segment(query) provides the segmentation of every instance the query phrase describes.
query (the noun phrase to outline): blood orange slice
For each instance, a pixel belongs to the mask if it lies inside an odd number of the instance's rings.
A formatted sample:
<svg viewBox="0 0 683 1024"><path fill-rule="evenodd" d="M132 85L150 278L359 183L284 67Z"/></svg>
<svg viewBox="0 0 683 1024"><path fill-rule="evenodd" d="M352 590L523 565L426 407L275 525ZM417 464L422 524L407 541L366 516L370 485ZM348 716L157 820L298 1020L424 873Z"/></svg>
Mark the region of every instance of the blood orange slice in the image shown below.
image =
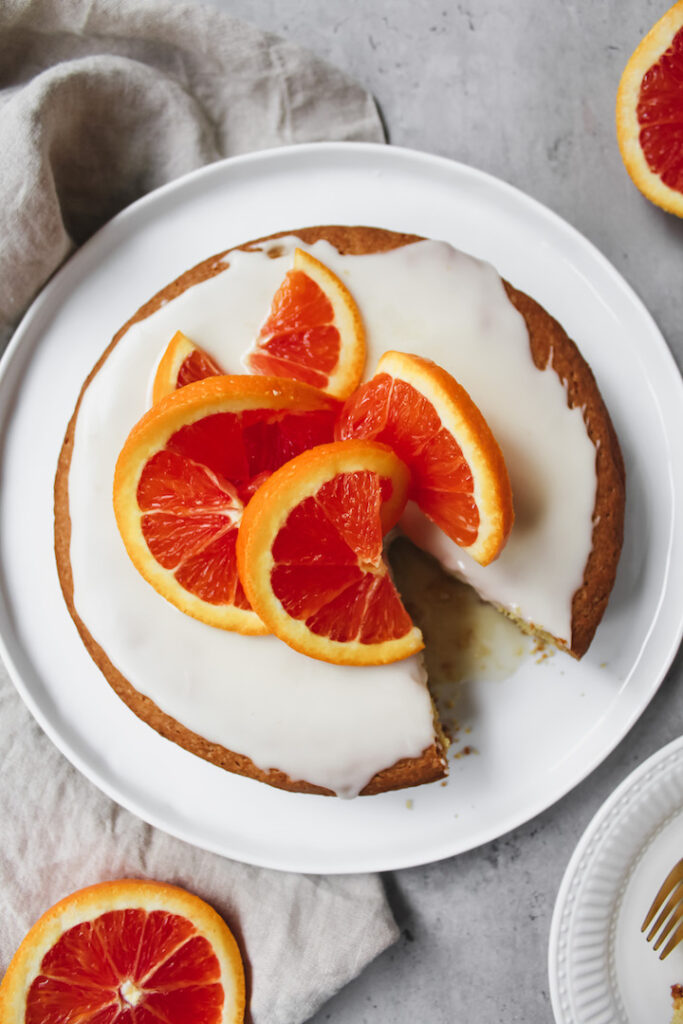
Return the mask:
<svg viewBox="0 0 683 1024"><path fill-rule="evenodd" d="M399 598L382 555L383 535L395 524L405 504L409 477L408 470L387 446L365 441L348 441L319 446L306 452L281 467L259 489L244 513L238 539L238 562L249 600L272 632L294 649L324 661L352 665L380 664L402 659L423 648L421 633L414 627Z"/></svg>
<svg viewBox="0 0 683 1024"><path fill-rule="evenodd" d="M410 495L425 513L453 540L484 566L497 557L505 543L513 522L512 495L503 456L483 416L468 394L450 374L432 362L417 356L388 351L379 359L376 376L356 391L345 403L336 428L336 436L341 439L356 437L372 438L387 443L408 466L412 476Z"/></svg>
<svg viewBox="0 0 683 1024"><path fill-rule="evenodd" d="M622 157L628 172L636 185L647 198L664 209L679 216L683 216L683 0L679 0L653 27L633 53L623 72L618 89L616 106L617 136Z"/></svg>
<svg viewBox="0 0 683 1024"><path fill-rule="evenodd" d="M131 560L144 578L161 594L182 611L208 624L245 633L266 633L264 625L250 607L238 575L235 553L237 533L243 510L259 483L278 467L303 450L330 440L339 403L321 392L297 381L243 375L213 377L181 387L153 406L132 430L117 460L114 483L114 509L119 530Z"/></svg>
<svg viewBox="0 0 683 1024"><path fill-rule="evenodd" d="M177 331L169 343L160 360L154 377L152 402L155 404L168 394L188 384L211 376L222 375L223 371L207 352L195 344L181 331Z"/></svg>
<svg viewBox="0 0 683 1024"><path fill-rule="evenodd" d="M244 972L238 946L223 919L200 898L175 886L140 880L123 880L96 884L70 895L48 910L31 928L16 953L0 986L0 1019L8 1024L188 1024L238 1024L243 1021L245 1002Z"/></svg>
<svg viewBox="0 0 683 1024"><path fill-rule="evenodd" d="M361 379L365 361L365 336L359 311L348 289L334 273L317 259L301 249L295 249L293 269L288 272L273 299L269 315L262 327L253 349L245 356L244 364L251 372L293 378L315 386L343 400L356 388Z"/></svg>

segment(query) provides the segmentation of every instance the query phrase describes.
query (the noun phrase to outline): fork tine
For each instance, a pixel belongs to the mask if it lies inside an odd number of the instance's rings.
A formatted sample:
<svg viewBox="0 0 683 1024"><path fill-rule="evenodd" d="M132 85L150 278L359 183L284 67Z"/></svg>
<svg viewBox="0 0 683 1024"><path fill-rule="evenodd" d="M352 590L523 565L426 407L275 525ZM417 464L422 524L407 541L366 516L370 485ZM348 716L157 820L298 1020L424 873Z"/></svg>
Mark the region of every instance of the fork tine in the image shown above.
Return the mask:
<svg viewBox="0 0 683 1024"><path fill-rule="evenodd" d="M670 938L667 944L659 955L660 960L664 960L680 941L683 937L683 907L679 907L675 913L672 923L676 921L678 922L677 926ZM665 935L663 935L658 942L661 942ZM654 949L658 949L658 944L655 944ZM667 930L670 930L671 924Z"/></svg>
<svg viewBox="0 0 683 1024"><path fill-rule="evenodd" d="M674 908L680 901L683 894L681 884L677 883L651 928L647 936L647 941L650 942L662 926ZM674 917L654 948L657 948L672 926L675 921Z"/></svg>
<svg viewBox="0 0 683 1024"><path fill-rule="evenodd" d="M649 910L641 927L641 931L645 931L667 897L673 888L679 881L683 880L683 859L680 859L672 869L660 888Z"/></svg>
<svg viewBox="0 0 683 1024"><path fill-rule="evenodd" d="M681 918L683 914L683 907L679 901L672 906L672 913L668 920L665 924L653 945L653 950L658 950L673 928ZM648 935L648 941L651 941Z"/></svg>

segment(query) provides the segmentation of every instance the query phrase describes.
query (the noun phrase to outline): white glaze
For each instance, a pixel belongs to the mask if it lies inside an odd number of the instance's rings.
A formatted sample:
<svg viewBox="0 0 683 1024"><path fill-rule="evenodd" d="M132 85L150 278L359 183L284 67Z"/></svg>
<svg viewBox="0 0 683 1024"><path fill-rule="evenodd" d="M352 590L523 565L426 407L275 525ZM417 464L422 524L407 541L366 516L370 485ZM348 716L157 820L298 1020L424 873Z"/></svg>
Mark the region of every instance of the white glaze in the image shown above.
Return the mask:
<svg viewBox="0 0 683 1024"><path fill-rule="evenodd" d="M200 734L248 756L262 768L274 767L348 796L358 792L374 773L405 756L415 756L432 742L432 710L419 657L381 668L342 668L307 659L272 638L246 638L213 629L183 615L156 594L130 564L114 522L111 495L114 462L130 429L148 405L149 385L160 353L178 328L205 348L227 372L237 372L291 260L292 241L277 240L285 254L274 259L259 253L231 253L229 269L189 290L128 330L86 390L78 417L69 484L75 607L96 640L131 683L169 714ZM482 594L561 638L569 638L571 597L580 583L591 542L591 520L595 494L594 449L586 435L580 410L568 410L563 386L554 372L538 372L531 359L525 323L509 303L495 270L440 243L426 242L384 254L342 258L328 243L317 243L311 250L346 281L365 319L368 342L367 376L371 376L380 354L390 348L427 355L454 374L478 403L502 446L512 480L517 519L503 557L485 569L475 565L414 509L406 513L404 528L448 567L471 581Z"/></svg>

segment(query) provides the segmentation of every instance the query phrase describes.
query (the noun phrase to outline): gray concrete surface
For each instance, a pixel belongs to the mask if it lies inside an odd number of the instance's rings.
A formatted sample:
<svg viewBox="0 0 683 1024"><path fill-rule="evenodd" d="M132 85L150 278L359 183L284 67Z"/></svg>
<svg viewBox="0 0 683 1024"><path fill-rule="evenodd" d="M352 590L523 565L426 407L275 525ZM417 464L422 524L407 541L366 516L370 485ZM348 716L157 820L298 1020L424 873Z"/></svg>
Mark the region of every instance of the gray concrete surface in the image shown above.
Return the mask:
<svg viewBox="0 0 683 1024"><path fill-rule="evenodd" d="M451 157L491 173L523 189L561 215L596 244L644 300L665 335L680 367L683 363L683 222L658 210L639 195L624 170L615 140L614 99L623 64L643 34L668 6L668 0L632 2L573 0L421 0L387 0L381 4L366 0L201 0L294 41L351 73L373 93L381 109L391 143ZM401 940L319 1012L310 1024L365 1024L421 1022L428 1024L545 1024L553 1019L547 976L547 944L556 893L571 853L593 814L630 771L680 732L683 719L683 659L680 655L647 712L602 766L565 798L527 825L484 847L440 863L386 875L386 887L403 931Z"/></svg>

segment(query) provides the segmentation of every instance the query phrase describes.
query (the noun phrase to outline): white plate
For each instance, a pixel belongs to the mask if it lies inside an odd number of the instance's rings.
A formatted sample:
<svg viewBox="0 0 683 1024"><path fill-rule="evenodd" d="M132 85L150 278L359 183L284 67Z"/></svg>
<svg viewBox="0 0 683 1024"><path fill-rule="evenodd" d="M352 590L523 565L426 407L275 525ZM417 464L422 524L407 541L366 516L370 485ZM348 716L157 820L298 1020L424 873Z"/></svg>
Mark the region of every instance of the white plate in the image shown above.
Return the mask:
<svg viewBox="0 0 683 1024"><path fill-rule="evenodd" d="M15 684L38 721L70 760L100 788L145 820L204 848L256 864L307 872L346 872L403 867L447 857L493 839L547 808L599 764L637 719L654 694L680 641L683 615L683 575L669 573L670 564L680 565L683 534L675 515L683 497L683 467L672 459L672 440L683 434L683 391L676 367L653 321L621 277L583 237L542 206L498 180L450 161L394 148L361 144L318 144L271 151L211 165L146 197L115 218L72 258L37 299L16 334L4 360L0 388L4 440L0 456L0 635ZM61 598L52 550L52 482L61 440L82 381L114 332L143 301L189 266L215 251L276 230L329 222L371 224L442 238L495 264L504 276L539 300L575 338L592 365L622 441L629 479L626 542L615 591L592 648L580 664L559 653L539 664L530 656L510 679L465 687L456 713L478 754L454 761L449 783L349 802L287 794L223 772L167 742L133 716L115 696L84 650Z"/></svg>
<svg viewBox="0 0 683 1024"><path fill-rule="evenodd" d="M561 884L552 921L549 950L549 972L552 1002L557 1024L630 1024L641 1022L666 1024L671 1018L671 984L683 984L683 944L679 946L662 962L639 930L654 897L672 866L683 856L683 736L654 754L619 786L594 817L577 846Z"/></svg>

